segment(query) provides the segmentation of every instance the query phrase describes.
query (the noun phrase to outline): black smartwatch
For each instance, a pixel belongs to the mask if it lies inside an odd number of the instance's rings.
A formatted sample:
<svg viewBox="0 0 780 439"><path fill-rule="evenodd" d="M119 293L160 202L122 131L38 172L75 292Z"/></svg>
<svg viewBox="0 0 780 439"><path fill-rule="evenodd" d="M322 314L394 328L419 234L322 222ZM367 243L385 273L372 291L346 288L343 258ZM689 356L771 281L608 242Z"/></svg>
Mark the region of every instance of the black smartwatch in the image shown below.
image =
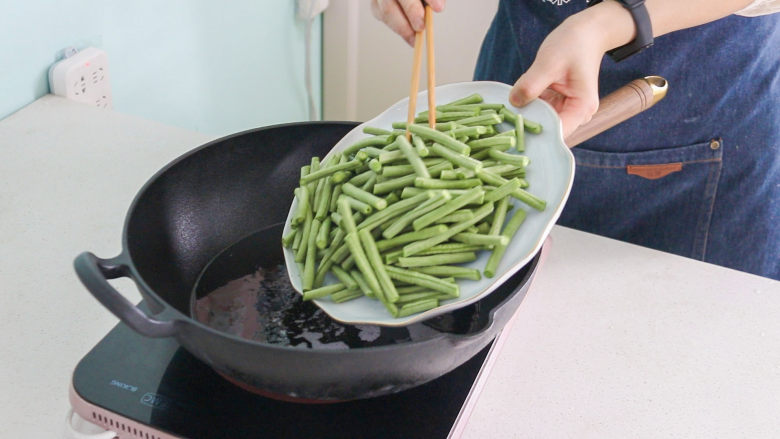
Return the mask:
<svg viewBox="0 0 780 439"><path fill-rule="evenodd" d="M628 10L631 14L636 26L636 38L631 42L625 45L606 52L613 60L617 62L627 58L632 55L636 54L653 45L653 33L649 15L644 0L615 0ZM604 0L588 0L588 7L602 2Z"/></svg>

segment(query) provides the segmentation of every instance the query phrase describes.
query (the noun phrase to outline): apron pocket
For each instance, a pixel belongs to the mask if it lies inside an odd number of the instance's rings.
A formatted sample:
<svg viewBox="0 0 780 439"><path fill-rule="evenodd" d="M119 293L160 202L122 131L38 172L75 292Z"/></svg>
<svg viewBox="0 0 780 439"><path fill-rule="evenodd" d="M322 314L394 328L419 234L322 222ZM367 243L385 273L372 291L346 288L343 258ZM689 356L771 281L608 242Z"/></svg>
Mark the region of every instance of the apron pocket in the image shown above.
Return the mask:
<svg viewBox="0 0 780 439"><path fill-rule="evenodd" d="M720 138L692 145L657 149L631 153L601 152L579 148L572 149L576 162L576 171L572 192L557 224L701 260L705 257L710 221L722 165L723 142Z"/></svg>

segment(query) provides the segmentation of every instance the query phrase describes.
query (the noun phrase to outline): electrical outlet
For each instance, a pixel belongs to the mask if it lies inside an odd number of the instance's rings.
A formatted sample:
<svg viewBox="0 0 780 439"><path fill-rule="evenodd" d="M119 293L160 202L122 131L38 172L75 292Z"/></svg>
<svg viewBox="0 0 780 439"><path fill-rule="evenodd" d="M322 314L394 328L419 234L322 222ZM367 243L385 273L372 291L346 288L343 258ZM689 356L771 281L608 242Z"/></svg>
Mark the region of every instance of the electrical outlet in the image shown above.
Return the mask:
<svg viewBox="0 0 780 439"><path fill-rule="evenodd" d="M91 47L82 50L52 65L49 71L49 80L51 92L56 95L62 96L74 101L102 108L112 108L112 96L110 86L107 55L105 51Z"/></svg>

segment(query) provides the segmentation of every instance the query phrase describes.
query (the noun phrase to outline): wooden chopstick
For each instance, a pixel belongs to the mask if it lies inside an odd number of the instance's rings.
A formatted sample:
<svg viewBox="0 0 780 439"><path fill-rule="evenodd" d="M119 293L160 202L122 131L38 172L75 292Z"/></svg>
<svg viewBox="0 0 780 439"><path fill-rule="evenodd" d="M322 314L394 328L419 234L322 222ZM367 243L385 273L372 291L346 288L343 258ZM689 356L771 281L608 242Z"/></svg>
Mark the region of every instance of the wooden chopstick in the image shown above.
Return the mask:
<svg viewBox="0 0 780 439"><path fill-rule="evenodd" d="M427 80L429 119L429 126L435 130L436 122L435 89L435 67L434 48L433 25L433 15L430 5L425 5L425 29L426 37L427 59Z"/></svg>
<svg viewBox="0 0 780 439"><path fill-rule="evenodd" d="M435 128L436 123L435 108L435 67L434 52L433 29L433 19L431 7L426 4L424 17L425 25L425 33L427 53L427 72L428 80L427 84L428 90L429 124L431 128ZM414 123L421 65L423 32L422 31L415 33L414 53L407 120L406 139L410 139L411 135L408 126Z"/></svg>
<svg viewBox="0 0 780 439"><path fill-rule="evenodd" d="M420 72L421 64L423 31L415 33L414 54L412 70L412 74L410 90L407 122L406 137L408 141L411 136L408 126L414 123L416 111L416 106Z"/></svg>

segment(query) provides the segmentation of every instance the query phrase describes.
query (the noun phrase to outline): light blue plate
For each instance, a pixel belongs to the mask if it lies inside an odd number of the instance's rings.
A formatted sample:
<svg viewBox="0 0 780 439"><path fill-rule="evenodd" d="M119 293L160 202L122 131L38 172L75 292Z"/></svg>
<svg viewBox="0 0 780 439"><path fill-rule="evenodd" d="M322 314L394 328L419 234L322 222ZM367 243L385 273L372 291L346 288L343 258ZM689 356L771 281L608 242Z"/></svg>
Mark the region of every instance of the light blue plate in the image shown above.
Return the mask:
<svg viewBox="0 0 780 439"><path fill-rule="evenodd" d="M527 191L547 201L547 208L541 213L512 198L514 205L528 211L527 218L510 244L493 278L483 277L481 281L459 280L461 294L459 298L445 301L437 308L403 318L393 318L380 302L365 297L338 304L327 299L315 300L316 304L333 319L347 324L365 324L385 326L403 326L463 307L480 299L488 294L531 260L539 250L561 212L572 186L575 166L573 156L564 143L559 119L555 111L545 102L537 99L521 109L511 106L508 101L510 85L496 82L463 82L436 87L436 102L445 103L479 92L487 103L501 103L528 118L542 124L543 132L537 135L526 133L526 148L524 154L531 159L526 178L530 185ZM375 118L356 127L337 143L326 157L336 153L368 136L362 132L364 126L391 129L391 122L406 121L408 102L407 98L400 101ZM303 266L295 262L293 252L284 248L285 261L292 285L297 291L301 291ZM482 271L489 257L489 251L481 251L476 261L464 265ZM427 109L427 91L418 94L418 112ZM294 200L287 218L284 231L285 236L290 230L290 221L298 204ZM325 284L336 283L336 278L327 278ZM511 128L507 124L502 131Z"/></svg>

